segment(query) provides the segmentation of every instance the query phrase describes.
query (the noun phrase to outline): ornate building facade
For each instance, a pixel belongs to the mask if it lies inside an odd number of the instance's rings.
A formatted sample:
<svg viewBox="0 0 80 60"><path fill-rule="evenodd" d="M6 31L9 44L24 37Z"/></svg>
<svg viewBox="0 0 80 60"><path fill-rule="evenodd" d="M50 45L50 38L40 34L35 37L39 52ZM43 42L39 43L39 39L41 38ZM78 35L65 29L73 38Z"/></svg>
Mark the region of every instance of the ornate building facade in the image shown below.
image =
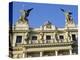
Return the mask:
<svg viewBox="0 0 80 60"><path fill-rule="evenodd" d="M65 18L65 26L63 28L59 28L54 25L51 25L53 24L49 21L45 22L43 25L38 28L33 28L29 27L29 23L27 18L29 14L32 9L28 9L30 10L24 10L20 11L22 12L22 14L18 20L15 24L15 25L10 28L9 31L9 57L14 58L18 58L33 57L37 57L48 56L52 56L67 55L73 55L78 54L78 28L76 24L75 24L71 15L71 12L64 12Z"/></svg>

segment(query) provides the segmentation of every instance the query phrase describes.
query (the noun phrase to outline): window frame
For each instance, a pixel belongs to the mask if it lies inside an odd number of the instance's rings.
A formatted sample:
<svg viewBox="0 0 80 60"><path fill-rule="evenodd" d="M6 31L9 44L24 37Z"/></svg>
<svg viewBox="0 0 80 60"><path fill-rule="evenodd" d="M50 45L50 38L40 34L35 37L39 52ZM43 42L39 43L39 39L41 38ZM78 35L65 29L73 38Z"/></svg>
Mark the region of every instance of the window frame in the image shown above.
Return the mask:
<svg viewBox="0 0 80 60"><path fill-rule="evenodd" d="M76 38L76 34L73 34L71 35L73 42L74 41L78 40ZM75 35L75 40L72 36L72 35Z"/></svg>
<svg viewBox="0 0 80 60"><path fill-rule="evenodd" d="M51 40L51 35L46 35L46 40Z"/></svg>
<svg viewBox="0 0 80 60"><path fill-rule="evenodd" d="M36 36L32 36L31 38L32 40L37 40L39 38ZM35 38L33 39L33 37L37 37Z"/></svg>
<svg viewBox="0 0 80 60"><path fill-rule="evenodd" d="M64 35L59 35L59 37L60 40L64 40L64 39ZM61 39L60 37L62 36L63 36Z"/></svg>
<svg viewBox="0 0 80 60"><path fill-rule="evenodd" d="M16 43L21 43L22 41L22 36L16 36Z"/></svg>

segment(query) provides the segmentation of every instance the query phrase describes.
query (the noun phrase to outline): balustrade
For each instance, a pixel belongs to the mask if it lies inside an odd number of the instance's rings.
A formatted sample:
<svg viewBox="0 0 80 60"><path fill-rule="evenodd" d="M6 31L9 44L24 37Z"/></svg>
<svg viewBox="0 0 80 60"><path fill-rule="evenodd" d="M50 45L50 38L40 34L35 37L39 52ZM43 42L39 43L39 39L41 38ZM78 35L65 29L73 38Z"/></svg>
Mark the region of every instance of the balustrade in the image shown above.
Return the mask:
<svg viewBox="0 0 80 60"><path fill-rule="evenodd" d="M63 38L62 40L60 39L56 40L55 39L51 40L31 40L27 41L27 44L39 44L43 43L41 44L53 43L68 43L73 41L67 41L66 39L66 42Z"/></svg>

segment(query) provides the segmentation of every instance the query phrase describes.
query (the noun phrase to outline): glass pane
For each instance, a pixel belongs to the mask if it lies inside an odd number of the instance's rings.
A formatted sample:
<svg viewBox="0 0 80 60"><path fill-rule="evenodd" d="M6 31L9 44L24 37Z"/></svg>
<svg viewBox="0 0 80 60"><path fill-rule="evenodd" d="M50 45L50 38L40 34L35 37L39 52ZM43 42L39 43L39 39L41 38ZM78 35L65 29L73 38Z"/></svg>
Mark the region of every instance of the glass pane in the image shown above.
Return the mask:
<svg viewBox="0 0 80 60"><path fill-rule="evenodd" d="M32 40L37 40L37 36L32 36Z"/></svg>
<svg viewBox="0 0 80 60"><path fill-rule="evenodd" d="M16 39L16 43L21 43L22 39L22 36L17 36Z"/></svg>
<svg viewBox="0 0 80 60"><path fill-rule="evenodd" d="M60 39L64 39L63 35L60 35L59 37Z"/></svg>
<svg viewBox="0 0 80 60"><path fill-rule="evenodd" d="M51 36L49 35L47 35L46 38L46 40L51 40Z"/></svg>

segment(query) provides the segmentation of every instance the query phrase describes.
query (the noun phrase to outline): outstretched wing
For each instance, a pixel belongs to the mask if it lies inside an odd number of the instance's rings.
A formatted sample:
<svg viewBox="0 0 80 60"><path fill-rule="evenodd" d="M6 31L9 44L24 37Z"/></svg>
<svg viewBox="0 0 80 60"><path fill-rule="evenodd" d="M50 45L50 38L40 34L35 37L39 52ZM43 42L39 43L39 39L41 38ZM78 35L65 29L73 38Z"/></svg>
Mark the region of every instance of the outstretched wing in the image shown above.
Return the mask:
<svg viewBox="0 0 80 60"><path fill-rule="evenodd" d="M30 12L33 8L29 9L27 11L29 14Z"/></svg>
<svg viewBox="0 0 80 60"><path fill-rule="evenodd" d="M69 12L70 16L72 13L73 12Z"/></svg>
<svg viewBox="0 0 80 60"><path fill-rule="evenodd" d="M65 12L65 10L61 8L59 9L63 12Z"/></svg>
<svg viewBox="0 0 80 60"><path fill-rule="evenodd" d="M25 16L29 16L30 11L34 9L32 8L27 10L27 15Z"/></svg>

